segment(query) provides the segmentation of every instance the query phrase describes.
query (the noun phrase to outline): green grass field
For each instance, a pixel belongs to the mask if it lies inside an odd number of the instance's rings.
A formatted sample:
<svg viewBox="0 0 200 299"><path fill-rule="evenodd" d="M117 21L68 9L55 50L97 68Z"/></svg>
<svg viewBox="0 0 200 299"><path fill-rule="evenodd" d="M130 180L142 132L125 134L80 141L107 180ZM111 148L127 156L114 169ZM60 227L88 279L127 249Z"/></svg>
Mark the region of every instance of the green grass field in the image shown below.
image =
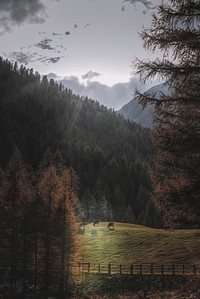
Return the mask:
<svg viewBox="0 0 200 299"><path fill-rule="evenodd" d="M188 263L200 265L200 261L199 257L200 251L200 234L198 230L178 230L172 231L161 229L155 229L143 226L133 224L121 223L115 223L115 230L107 230L107 222L100 222L99 227L95 227L91 224L86 225L84 234L81 235L81 239L83 252L82 261L89 262L98 263L100 262L105 264L108 263L124 264L153 263L159 264L163 263L165 264L174 263Z"/></svg>

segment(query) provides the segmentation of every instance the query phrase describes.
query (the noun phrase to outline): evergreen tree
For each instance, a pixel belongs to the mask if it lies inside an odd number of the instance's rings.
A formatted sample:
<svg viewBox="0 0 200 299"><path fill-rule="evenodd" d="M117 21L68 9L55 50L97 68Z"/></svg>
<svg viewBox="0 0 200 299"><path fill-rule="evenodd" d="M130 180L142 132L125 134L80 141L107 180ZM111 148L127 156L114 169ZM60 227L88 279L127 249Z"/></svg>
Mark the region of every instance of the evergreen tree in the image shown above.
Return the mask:
<svg viewBox="0 0 200 299"><path fill-rule="evenodd" d="M158 13L153 16L153 20L151 28L143 31L141 35L145 49L149 50L149 48L153 50L160 49L163 53L163 58L152 61L137 61L137 70L144 82L149 79L155 76L159 76L164 80L170 91L169 95L160 94L160 100L154 96L151 97L146 94L137 93L138 101L144 105L150 103L154 105L153 140L156 148L155 163L151 170L151 176L153 183L153 192L152 197L156 205L160 211L166 224L171 225L184 226L200 224L200 115L200 50L200 36L199 32L200 20L200 5L199 0L172 0L165 1L158 7Z"/></svg>
<svg viewBox="0 0 200 299"><path fill-rule="evenodd" d="M125 219L124 220L129 223L135 223L135 216L133 212L130 204L129 204L126 210L125 217Z"/></svg>

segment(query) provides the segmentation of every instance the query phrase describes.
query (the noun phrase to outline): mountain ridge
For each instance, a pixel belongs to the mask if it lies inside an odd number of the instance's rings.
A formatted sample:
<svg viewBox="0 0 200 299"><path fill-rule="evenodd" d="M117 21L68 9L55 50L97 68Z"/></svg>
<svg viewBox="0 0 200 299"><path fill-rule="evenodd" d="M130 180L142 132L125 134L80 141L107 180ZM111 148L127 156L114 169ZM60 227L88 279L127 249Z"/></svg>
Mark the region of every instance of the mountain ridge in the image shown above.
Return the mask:
<svg viewBox="0 0 200 299"><path fill-rule="evenodd" d="M145 108L144 108L137 102L135 98L133 98L127 103L123 106L116 112L124 116L125 118L130 120L136 123L148 128L152 128L152 108L150 104L147 104ZM159 98L161 92L165 93L163 94L168 94L169 90L164 83L162 83L153 86L145 92L145 94L154 95L158 98Z"/></svg>

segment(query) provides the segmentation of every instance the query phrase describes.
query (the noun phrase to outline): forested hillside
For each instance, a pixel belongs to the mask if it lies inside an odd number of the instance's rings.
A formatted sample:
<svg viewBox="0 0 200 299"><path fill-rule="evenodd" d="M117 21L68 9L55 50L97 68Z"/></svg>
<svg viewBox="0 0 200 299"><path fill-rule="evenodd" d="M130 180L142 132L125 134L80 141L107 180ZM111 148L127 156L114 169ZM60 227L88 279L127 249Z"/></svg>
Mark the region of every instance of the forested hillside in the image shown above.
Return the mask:
<svg viewBox="0 0 200 299"><path fill-rule="evenodd" d="M0 58L0 164L3 169L15 146L18 147L26 163L31 164L35 169L45 153L49 149L53 152L59 150L64 158L66 166L74 169L79 179L79 198L85 213L85 220L92 220L96 218L104 220L130 221L154 226L158 224L156 212L149 198L150 183L147 174L147 169L153 149L149 130L127 120L113 111L86 97L81 98L68 89L52 80L48 81L45 75L42 79L38 72L34 73L32 69L27 69L23 66L19 67Z"/></svg>

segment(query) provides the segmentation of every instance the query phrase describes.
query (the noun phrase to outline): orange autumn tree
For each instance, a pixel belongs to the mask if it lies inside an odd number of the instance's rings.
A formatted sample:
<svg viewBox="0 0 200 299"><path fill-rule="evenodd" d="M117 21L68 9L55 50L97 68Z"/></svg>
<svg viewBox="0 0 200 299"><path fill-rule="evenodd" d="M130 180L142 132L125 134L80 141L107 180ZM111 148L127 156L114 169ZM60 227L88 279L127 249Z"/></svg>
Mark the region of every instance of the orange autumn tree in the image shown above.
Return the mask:
<svg viewBox="0 0 200 299"><path fill-rule="evenodd" d="M78 240L78 216L75 211L78 202L74 190L72 172L64 166L64 162L61 156L57 151L53 156L50 151L47 151L44 156L42 163L40 165L40 174L38 182L39 197L41 198L43 205L43 210L42 214L44 218L44 229L43 233L44 241L44 280L45 288L48 289L50 280L60 278L59 284L62 292L67 288L70 273L70 269L69 265L71 260L80 248ZM57 269L56 273L51 270L56 268Z"/></svg>
<svg viewBox="0 0 200 299"><path fill-rule="evenodd" d="M48 292L52 285L60 287L60 291L64 294L68 287L69 278L71 274L70 262L74 259L80 249L80 244L78 240L78 218L77 208L78 200L75 193L74 174L72 170L67 169L62 159L48 151L45 154L43 160L34 172L23 160L20 151L16 148L7 163L5 170L0 169L0 206L1 242L0 253L5 260L0 261L1 270L5 268L5 284L10 283L10 289L20 288L24 294L31 285L37 291L38 286Z"/></svg>
<svg viewBox="0 0 200 299"><path fill-rule="evenodd" d="M64 284L68 285L69 281L69 276L73 273L70 273L70 261L73 261L80 253L80 241L78 233L78 227L79 217L76 212L76 209L78 204L78 200L75 192L73 186L73 171L66 168L64 168L61 175L61 180L62 184L60 208L61 214L61 247L61 258L60 263L61 261L60 276L60 284L61 290L65 288ZM64 276L66 272L66 277Z"/></svg>
<svg viewBox="0 0 200 299"><path fill-rule="evenodd" d="M10 264L10 288L15 290L18 279L22 279L23 285L23 292L26 288L27 266L30 265L29 252L30 252L28 244L30 240L29 227L29 221L31 213L30 207L30 203L35 199L32 190L32 182L31 178L32 172L30 167L23 161L22 156L18 148L15 147L9 161L8 161L4 172L1 172L0 184L1 202L1 208L3 212L3 218L1 214L2 231L6 231L6 237L4 234L4 257L6 257Z"/></svg>

